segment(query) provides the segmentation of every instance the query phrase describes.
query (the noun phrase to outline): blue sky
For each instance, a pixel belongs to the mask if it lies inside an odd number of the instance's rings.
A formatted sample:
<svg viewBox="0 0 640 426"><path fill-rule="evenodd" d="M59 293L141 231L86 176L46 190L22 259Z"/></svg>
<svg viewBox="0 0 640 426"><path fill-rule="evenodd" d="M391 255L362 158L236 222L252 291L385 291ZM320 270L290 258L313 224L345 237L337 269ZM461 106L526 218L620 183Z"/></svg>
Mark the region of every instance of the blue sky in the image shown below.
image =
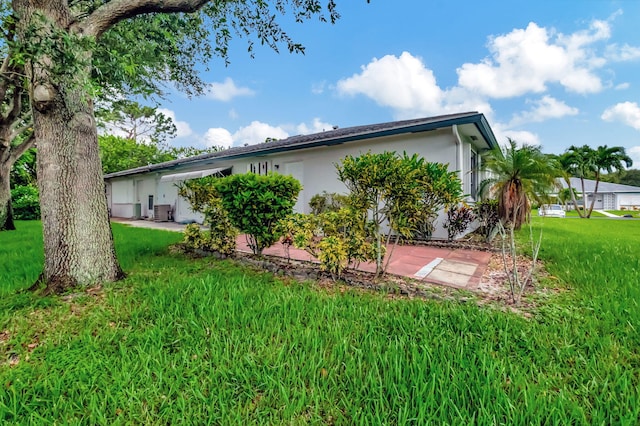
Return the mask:
<svg viewBox="0 0 640 426"><path fill-rule="evenodd" d="M520 142L540 144L545 152L560 153L573 144L624 146L640 168L640 30L640 1L574 0L503 1L387 0L337 0L342 18L334 25L310 21L302 24L282 23L289 34L306 47L306 55L278 54L258 45L253 59L246 53L246 41L236 39L231 46L229 67L220 60L212 62L204 77L209 84L207 96L191 99L174 92L160 106L176 122L179 132L172 144L200 146L213 145L233 146L263 142L266 137L280 138L328 129L335 125L342 127L476 110L485 114L501 143L509 136Z"/></svg>

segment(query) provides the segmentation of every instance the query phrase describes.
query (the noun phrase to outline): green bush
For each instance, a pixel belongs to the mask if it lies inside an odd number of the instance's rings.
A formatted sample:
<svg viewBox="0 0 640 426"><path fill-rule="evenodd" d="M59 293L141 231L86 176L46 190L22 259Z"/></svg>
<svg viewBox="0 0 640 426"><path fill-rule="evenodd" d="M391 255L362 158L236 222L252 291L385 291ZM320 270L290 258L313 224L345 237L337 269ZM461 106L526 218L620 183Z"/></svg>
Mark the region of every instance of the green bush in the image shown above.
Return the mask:
<svg viewBox="0 0 640 426"><path fill-rule="evenodd" d="M186 226L184 243L189 247L212 251L228 256L232 255L235 251L238 232L231 222L226 211L222 206L222 202L215 189L215 183L218 178L212 177L187 181L179 186L179 194L190 202L192 210L205 214L204 224L209 227L209 232L202 232L199 226L194 224Z"/></svg>
<svg viewBox="0 0 640 426"><path fill-rule="evenodd" d="M338 175L349 191L349 204L365 218L372 218L374 225L374 238L378 248L378 253L382 254L383 225L387 225L390 230L387 234L386 241L389 245L391 235L395 234L397 238L401 237L410 237L423 228L432 229L435 212L446 206L457 203L461 196L461 183L455 172L448 171L447 165L429 162L415 154L410 156L405 152L401 157L394 152L386 152L379 154L369 152L356 157L346 156L337 167ZM376 275L384 272L382 256L376 259Z"/></svg>
<svg viewBox="0 0 640 426"><path fill-rule="evenodd" d="M498 200L483 200L475 203L474 210L475 216L479 223L479 227L478 232L484 237L485 241L490 242L497 232L497 226L500 219L498 211Z"/></svg>
<svg viewBox="0 0 640 426"><path fill-rule="evenodd" d="M17 220L40 220L40 212L39 193L37 187L30 185L25 186L17 186L11 190L11 194L13 210L13 217Z"/></svg>
<svg viewBox="0 0 640 426"><path fill-rule="evenodd" d="M448 231L448 240L451 241L458 235L466 231L471 223L476 219L472 209L467 204L462 204L458 206L453 206L447 210L447 218L443 226Z"/></svg>
<svg viewBox="0 0 640 426"><path fill-rule="evenodd" d="M339 278L349 264L357 264L362 261L374 261L378 258L377 245L373 242L374 230L374 224L370 221L364 222L358 212L349 208L343 208L337 211L331 211L317 215L294 214L279 223L280 231L295 247L303 249L320 261L322 269L329 271L334 279ZM384 257L385 246L381 246L381 257Z"/></svg>
<svg viewBox="0 0 640 426"><path fill-rule="evenodd" d="M265 176L248 173L229 176L215 180L215 188L221 199L222 205L228 214L232 224L242 232L247 234L247 241L254 254L261 254L263 250L277 242L282 234L279 230L278 223L292 213L297 197L301 189L300 183L294 178L290 176L271 173Z"/></svg>
<svg viewBox="0 0 640 426"><path fill-rule="evenodd" d="M322 193L314 195L311 199L309 203L311 210L311 214L319 214L327 212L335 212L346 206L348 202L348 196L340 194L323 191Z"/></svg>

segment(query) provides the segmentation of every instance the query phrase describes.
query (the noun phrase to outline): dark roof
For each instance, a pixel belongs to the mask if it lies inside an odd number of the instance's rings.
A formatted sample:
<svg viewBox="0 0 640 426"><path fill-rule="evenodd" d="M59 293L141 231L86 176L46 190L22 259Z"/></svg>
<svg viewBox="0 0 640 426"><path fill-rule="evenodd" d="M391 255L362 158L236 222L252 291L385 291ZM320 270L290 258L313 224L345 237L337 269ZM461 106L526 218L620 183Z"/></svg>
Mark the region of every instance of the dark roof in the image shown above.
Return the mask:
<svg viewBox="0 0 640 426"><path fill-rule="evenodd" d="M606 182L600 181L598 185L598 193L640 193L640 187ZM584 179L585 184L584 188L586 193L594 193L596 180ZM572 188L578 192L582 191L582 185L580 179L576 177L570 177ZM567 188L567 185L563 178L557 180L562 184L563 188Z"/></svg>
<svg viewBox="0 0 640 426"><path fill-rule="evenodd" d="M496 146L497 142L493 133L483 114L476 112L462 113L423 118L335 129L313 134L292 136L288 138L271 142L232 148L220 151L136 168L108 174L103 177L106 179L149 172L159 170L165 170L209 160L233 159L259 155L264 155L293 150L315 147L325 145L331 145L377 137L388 136L397 134L428 131L449 127L455 125L474 124L490 148Z"/></svg>

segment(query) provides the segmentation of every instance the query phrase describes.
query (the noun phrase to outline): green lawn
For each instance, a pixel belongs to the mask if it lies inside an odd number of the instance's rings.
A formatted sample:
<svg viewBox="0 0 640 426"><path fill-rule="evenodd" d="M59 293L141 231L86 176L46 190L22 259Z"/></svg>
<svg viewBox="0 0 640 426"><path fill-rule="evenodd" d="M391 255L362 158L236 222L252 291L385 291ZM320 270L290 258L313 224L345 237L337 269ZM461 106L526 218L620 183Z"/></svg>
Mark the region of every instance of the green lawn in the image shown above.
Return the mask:
<svg viewBox="0 0 640 426"><path fill-rule="evenodd" d="M283 282L267 274L253 272L227 261L194 260L168 254L166 246L181 237L177 234L118 226L114 229L119 256L130 277L95 294L66 300L13 293L29 285L37 276L42 259L39 224L18 222L19 232L0 234L1 277L0 344L0 420L13 424L310 424L637 424L640 420L640 300L638 242L640 238L640 221L600 220L534 220L534 225L544 227L543 257L551 274L546 285L561 289L558 295L539 301L541 307L530 319L495 307L453 302L393 300L383 294L319 289L315 285Z"/></svg>

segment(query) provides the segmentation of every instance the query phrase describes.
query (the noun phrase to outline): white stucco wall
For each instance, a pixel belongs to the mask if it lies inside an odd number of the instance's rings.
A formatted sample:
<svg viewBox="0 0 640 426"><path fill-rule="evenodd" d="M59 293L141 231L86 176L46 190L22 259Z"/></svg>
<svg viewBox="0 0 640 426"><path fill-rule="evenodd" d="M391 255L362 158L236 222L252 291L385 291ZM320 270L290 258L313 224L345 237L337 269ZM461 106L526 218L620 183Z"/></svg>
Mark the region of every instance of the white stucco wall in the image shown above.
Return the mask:
<svg viewBox="0 0 640 426"><path fill-rule="evenodd" d="M367 152L380 153L386 151L395 151L400 155L405 151L408 155L417 154L429 161L448 164L450 170L457 170L457 146L453 131L449 128L425 133L405 134L348 143L280 153L257 157L249 157L232 161L226 160L209 164L164 171L116 179L112 181L112 214L117 217L122 210L124 217L130 217L129 210L115 208L116 204L131 205L141 202L143 215L151 216L153 212L147 211L148 195L154 195L154 204L168 204L173 207L175 222L194 220L201 223L203 218L200 214L192 212L187 201L179 197L175 182L160 182L161 177L172 174L225 167L232 167L233 174L246 173L253 165L266 163L270 171L290 174L302 181L303 189L296 206L296 211L309 213L309 200L315 195L323 191L341 193L346 193L346 188L338 179L335 165L348 155L357 156ZM465 194L470 192L470 176L468 172L471 159L471 149L469 143L463 142L462 147L463 153L462 175ZM446 238L446 231L437 225L436 238ZM438 221L439 226L443 221L442 216Z"/></svg>
<svg viewBox="0 0 640 426"><path fill-rule="evenodd" d="M633 209L634 206L640 209L640 193L618 193L617 196L617 209L624 207L627 209Z"/></svg>

